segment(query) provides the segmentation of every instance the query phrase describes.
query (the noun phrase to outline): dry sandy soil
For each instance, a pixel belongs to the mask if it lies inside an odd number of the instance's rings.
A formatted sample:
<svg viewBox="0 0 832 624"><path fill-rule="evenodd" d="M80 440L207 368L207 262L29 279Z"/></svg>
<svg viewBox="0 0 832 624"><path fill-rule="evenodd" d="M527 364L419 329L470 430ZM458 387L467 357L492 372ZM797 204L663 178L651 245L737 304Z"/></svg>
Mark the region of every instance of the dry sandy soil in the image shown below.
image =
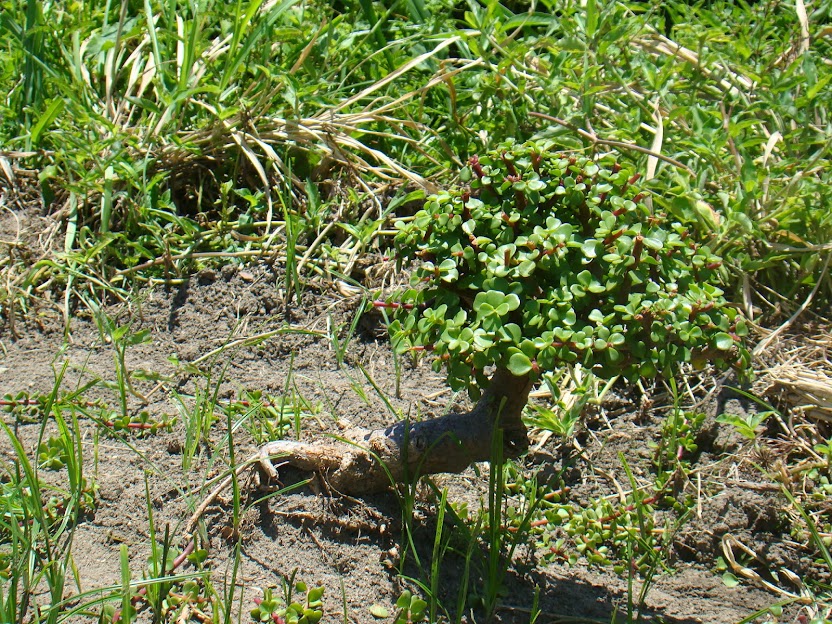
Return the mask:
<svg viewBox="0 0 832 624"><path fill-rule="evenodd" d="M369 315L360 322L340 367L330 341L317 335L282 334L253 345L232 346L199 362L203 375L171 362L169 355L190 363L223 346L288 324L324 334L334 329L342 336L355 315L356 301L308 288L301 302L284 311L280 277L265 265L242 269L229 265L218 271L205 270L176 287L142 289L130 303L114 303L105 313L135 331L148 330L148 341L130 348L125 361L130 371L144 371L155 380L135 379L136 390L151 394L147 405L132 397L131 409L147 409L153 417L178 415L174 429L143 437L134 434L108 435L89 420L82 420L86 471L99 486L97 506L75 529L74 557L83 591L121 583L119 549L126 543L134 575L142 574L149 552L147 485L157 530L180 535L187 517L207 490L199 488L228 466L227 430L221 417L212 429L209 443L199 445L192 469L183 470L185 426L172 395L177 392L186 406L194 407L196 394L217 390L220 400L234 399L245 389L282 396L291 374L291 390L321 411L302 422L304 440L338 430L334 421L343 417L362 427L391 424L395 419L358 368L362 366L401 413L427 418L466 405L447 392L442 379L425 364L403 363L398 383L389 343L378 320ZM407 583L401 579L397 556L403 550L402 511L394 492L356 499L308 487L248 507L240 531L241 565L236 582L244 620L263 590L296 571L297 579L326 586L324 621L372 622L368 607L375 603L391 607ZM700 437L702 481L698 505L673 542L672 570L660 571L645 601L655 621L691 624L737 622L780 598L747 582L727 588L714 570L723 535L729 532L753 547L769 565L806 571L809 556L790 540L777 487L723 459L743 452L743 440L712 420L717 411L750 409L742 400L717 390L706 407L710 414ZM69 363L61 388L69 391L85 380L115 381L114 348L102 336L88 307L76 306L66 336L58 307L41 303L16 323L14 337L7 322L1 331L0 393L49 393L59 369ZM524 470L559 474L577 502L617 493L615 484L628 483L617 453L624 452L637 477L650 475L652 451L647 441L659 438L667 397L655 396L655 408L640 410L638 394L621 389L616 410L588 414L578 436L584 454L562 453L553 437L541 451L520 463ZM535 586L540 588L541 622L612 620L615 609L625 609L628 583L610 570L545 561L531 548L523 548L506 577L506 592L494 621L527 623ZM229 498L221 498L203 518L215 583L220 587L229 572L234 546ZM486 465L461 475L438 477L437 482L450 488L450 498L476 510L487 495ZM422 487L413 518L416 545L425 563L429 560L436 527L436 504ZM440 598L453 612L463 565L462 555L449 551L441 564ZM234 434L235 457L247 457L258 447L250 432L241 427ZM28 451L34 449L41 425L20 423L17 433ZM117 405L115 392L98 383L84 397ZM253 483L247 477L240 481L245 501L257 499ZM1 439L0 450L5 462L12 458L8 439ZM476 610L465 613L463 622L485 621ZM44 472L45 479L60 481L64 471ZM402 572L419 576L409 563Z"/></svg>

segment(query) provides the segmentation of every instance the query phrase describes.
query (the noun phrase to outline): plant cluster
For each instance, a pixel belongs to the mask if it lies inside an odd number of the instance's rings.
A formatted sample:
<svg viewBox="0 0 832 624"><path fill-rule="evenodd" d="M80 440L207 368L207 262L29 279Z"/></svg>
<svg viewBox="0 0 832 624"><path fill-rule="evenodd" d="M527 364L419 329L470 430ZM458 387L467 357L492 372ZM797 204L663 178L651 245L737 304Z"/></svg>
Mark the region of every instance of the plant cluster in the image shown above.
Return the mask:
<svg viewBox="0 0 832 624"><path fill-rule="evenodd" d="M190 613L200 614L203 620L207 618L202 610L208 605L215 606L215 599L208 590L203 565L207 558L207 550L197 549L190 552L180 552L171 542L171 535L168 527L163 535L161 545L156 542L156 531L152 529L151 552L147 559L147 568L143 571L140 583L135 582L130 568L129 551L127 544L122 544L120 551L122 586L110 598L120 598L120 602L104 604L99 614L99 623L127 623L140 620L143 614L149 612L153 622L180 621ZM187 560L197 568L195 572L177 572L177 568Z"/></svg>
<svg viewBox="0 0 832 624"><path fill-rule="evenodd" d="M420 222L431 243L441 228L459 233L462 248L443 258L418 257L429 293L406 295L398 315L400 350L433 350L439 367L446 363L455 387L474 389L491 363L534 376L562 363L581 363L600 373L650 374L716 351L723 365L746 357L736 342L745 329L740 318L721 328L712 315L677 310L661 319L644 315L645 300L663 315L665 251L703 260L705 283L715 286L716 273L730 276L750 307L787 315L811 292L811 304L826 315L832 291L826 243L832 238L829 117L832 40L826 33L830 3L806 2L809 37L802 39L790 3L712 1L692 15L684 2L649 3L540 0L534 13L517 3L414 0L390 8L383 3L218 2L72 3L0 0L1 65L0 138L12 167L0 167L0 184L12 203L31 179L58 227L62 254L38 253L14 241L4 262L0 313L13 335L15 315L32 311L37 300L65 297L67 316L73 300L127 298L134 281L180 283L196 270L267 256L285 268L285 292L299 292L307 276L353 276L364 251L389 235L385 211L365 210L376 184L395 186L415 171L444 185L457 160L499 144L506 137L553 136L572 151L609 140L654 148L682 165L659 165L651 182L653 213L630 181L645 159L628 150L619 157L624 173L608 158L591 161L573 154L546 157L546 163L564 161L569 172L553 214L540 219L515 205L555 193L544 176L534 177L511 146L469 166L470 196L486 206L463 205L477 214L473 235L493 240L474 252L456 191L433 198ZM4 475L0 532L1 621L73 619L64 596L71 528L94 492L82 476L80 445L64 454L47 440L46 456L30 460L15 446L25 473ZM653 458L661 489L695 457L700 414L679 412L672 414ZM125 368L124 350L142 340L107 326L116 343L116 382L122 410L101 412L101 426L150 434L173 420L154 421L126 410L138 374ZM229 407L258 441L288 435L312 409L284 398L278 410ZM822 511L830 493L830 444L826 439L799 474L809 479L809 514L818 514L822 547L832 531ZM629 229L616 240L594 245L595 259L584 254L585 226L568 199L584 197L596 232L602 223L594 208L606 209ZM183 409L186 437L183 467L209 437L217 402L207 393L196 410ZM15 425L49 418L53 397L20 394L2 405ZM521 248L519 230L531 223L547 240L560 235L550 216L572 227L562 256L540 241ZM575 433L578 415L539 408L529 422L567 437ZM639 236L644 237L636 274L660 273L658 293L646 282L627 291L622 280ZM68 493L49 488L37 476L39 460L66 462ZM763 415L721 417L754 442L765 436ZM658 228L687 242L709 240L696 254L646 234L652 219L664 219ZM501 151L524 178L508 184ZM94 405L61 396L73 416ZM368 187L356 188L346 161L358 167ZM492 282L471 288L464 280L489 271ZM402 193L387 206L391 213L414 198ZM615 187L600 204L592 204L602 183ZM333 331L333 349L341 365L346 350ZM610 209L613 194L636 209ZM534 112L545 110L562 120L542 123ZM631 527L637 520L627 511L617 522ZM598 533L590 517L574 525ZM498 254L515 245L501 269ZM627 312L633 292L643 297ZM546 267L564 271L549 278ZM35 604L44 595L51 607Z"/></svg>
<svg viewBox="0 0 832 624"><path fill-rule="evenodd" d="M672 373L677 363L713 360L719 366L746 366L749 357L741 342L747 331L745 319L725 299L717 283L721 259L666 213L651 211L648 194L635 186L640 176L607 156L595 159L579 154L560 153L551 140L519 144L509 143L481 158L472 157L460 177L469 184L431 196L411 220L396 222L399 261L416 261L410 284L415 288L402 293L389 331L399 353L426 349L435 355L437 369L444 363L453 389L467 388L474 396L485 383L487 367L507 367L515 376L538 375L566 364L580 364L603 377L622 375L628 379Z"/></svg>
<svg viewBox="0 0 832 624"><path fill-rule="evenodd" d="M404 590L397 600L395 606L398 612L393 620L394 624L411 624L424 621L428 613L428 603L417 596L413 595L409 590ZM391 616L389 609L379 604L374 604L369 609L370 614L377 620L383 620Z"/></svg>
<svg viewBox="0 0 832 624"><path fill-rule="evenodd" d="M96 420L110 432L115 433L123 433L130 432L137 437L142 437L154 435L160 431L171 432L177 421L177 417L164 415L157 417L146 410L141 411L135 415L123 415L116 411L102 408Z"/></svg>
<svg viewBox="0 0 832 624"><path fill-rule="evenodd" d="M4 394L2 400L0 400L0 411L13 416L14 420L19 423L26 422L38 422L42 417L46 406L49 402L49 397L43 394L35 395L25 391L20 391L14 394L8 393Z"/></svg>
<svg viewBox="0 0 832 624"><path fill-rule="evenodd" d="M145 409L133 415L110 409L102 399L92 401L80 400L78 392L61 393L56 403L78 411L96 422L110 432L133 432L138 438L155 434L159 431L171 431L176 422L176 417L165 415L157 418ZM13 415L17 422L36 422L42 420L46 410L53 400L48 394L33 394L23 391L13 395L7 394L0 401L0 411ZM67 455L59 449L63 438L50 438L38 447L39 463L43 466L45 462L55 469L61 468L63 464L56 463L51 460Z"/></svg>
<svg viewBox="0 0 832 624"><path fill-rule="evenodd" d="M22 279L16 296L24 307L32 289L51 281L54 289L82 281L125 296L132 276L178 280L202 267L259 255L266 246L285 246L288 266L302 245L307 266L326 267L327 255L344 268L383 226L382 220L346 218L338 204L348 200L350 217L357 214L362 198L350 188L349 198L325 201L334 161L350 161L379 179L417 180L414 170L439 177L455 167L455 154L467 155L513 136L528 138L546 127L533 114L546 109L570 128L614 127L614 139L643 144L657 114L633 81L656 94L667 137L663 151L690 169L689 178L657 170L657 178L669 193L662 203L719 237L717 244L736 270L759 278L786 302L824 282L813 301L828 306L831 281L816 248L829 239L832 226L828 213L830 145L825 129L830 91L829 37L813 36L807 54L793 55L794 15L779 5L714 2L675 26L672 45L657 38L669 14L686 15L684 3L670 2L658 13L641 3L599 2L575 5L547 0L532 14L498 3L468 3L464 11L451 0L412 1L404 11L374 10L372 2L303 4L296 2L233 6L209 0L196 7L184 2L97 6L4 1L0 32L10 44L2 50L0 143L30 154L26 167L36 169L45 205L63 206L66 256L40 259ZM304 190L274 194L286 176L307 184ZM824 3L817 3L809 22L818 26L829 18ZM271 237L282 203L286 237ZM577 149L587 136L571 131L561 138ZM74 52L64 37L83 43ZM339 227L325 228L337 213ZM345 233L355 245L340 246Z"/></svg>
<svg viewBox="0 0 832 624"><path fill-rule="evenodd" d="M685 460L684 458L697 453L699 449L696 439L706 418L705 412L697 411L684 411L677 408L668 415L662 428L660 443L655 445L654 464L659 472L675 467Z"/></svg>
<svg viewBox="0 0 832 624"><path fill-rule="evenodd" d="M232 417L237 418L245 416L247 427L255 441L259 443L286 438L293 433L299 438L304 419L315 416L321 412L322 406L319 401L314 403L306 400L298 391L287 383L283 394L275 395L256 390L244 390L238 398L230 401L225 408ZM290 374L287 379L292 379Z"/></svg>
<svg viewBox="0 0 832 624"><path fill-rule="evenodd" d="M597 498L582 504L570 500L569 488L550 489L539 485L536 480L527 478L515 465L509 463L508 474L510 478L507 488L513 499L521 501L532 499L537 502L533 520L526 519L512 504L507 509L506 522L509 532L529 531L542 557L575 566L583 559L589 566L612 567L617 574L637 573L645 577L660 563L664 548L670 544L671 529L661 525L664 515L658 507L674 506L681 516L686 510L683 504L659 491L630 493L623 502L609 498Z"/></svg>
<svg viewBox="0 0 832 624"><path fill-rule="evenodd" d="M675 380L671 379L670 384L674 401L673 407L665 417L658 442L652 442L648 444L653 450L653 461L656 477L655 488L660 491L672 487L674 496L666 495L664 502L673 507L681 514L693 504L693 496L689 493L683 496L684 484L688 482L693 464L698 459L699 446L697 440L706 419L706 414L698 410L683 410L680 404L681 399Z"/></svg>
<svg viewBox="0 0 832 624"><path fill-rule="evenodd" d="M264 595L262 599L256 599L257 606L251 612L251 616L255 622L272 622L276 624L317 624L323 616L322 599L325 588L321 586L308 588L305 582L300 581L293 585L290 583L285 586L285 599L275 596L270 588L264 589ZM303 600L293 600L293 592L300 592Z"/></svg>
<svg viewBox="0 0 832 624"><path fill-rule="evenodd" d="M0 601L0 618L3 622L46 621L59 621L54 617L64 606L64 589L68 586L66 570L69 565L72 529L80 516L95 510L98 486L82 474L80 445L73 443L79 439L75 421L71 429L57 412L56 421L63 437L72 440L65 448L72 449L62 459L68 471L60 486L49 484L39 477L37 465L30 460L24 447L5 422L0 422L13 450L14 462L4 463L0 467ZM52 606L45 607L35 597L45 590ZM52 408L46 403L47 412Z"/></svg>
<svg viewBox="0 0 832 624"><path fill-rule="evenodd" d="M417 596L412 595L410 591L404 590L395 603L398 611L394 624L409 624L424 621L427 610L428 604Z"/></svg>
<svg viewBox="0 0 832 624"><path fill-rule="evenodd" d="M38 462L38 467L54 470L59 470L65 466L68 458L68 454L72 449L68 447L65 437L51 436L44 441L40 443L37 450Z"/></svg>

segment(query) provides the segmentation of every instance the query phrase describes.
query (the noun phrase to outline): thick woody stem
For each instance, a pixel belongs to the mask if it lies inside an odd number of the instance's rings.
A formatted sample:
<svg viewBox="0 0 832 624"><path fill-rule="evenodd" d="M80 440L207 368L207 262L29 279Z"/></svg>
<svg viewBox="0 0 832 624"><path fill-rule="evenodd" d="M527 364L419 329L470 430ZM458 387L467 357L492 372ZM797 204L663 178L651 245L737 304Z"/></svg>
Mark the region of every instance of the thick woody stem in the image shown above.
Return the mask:
<svg viewBox="0 0 832 624"><path fill-rule="evenodd" d="M402 421L384 429L352 431L345 435L345 441L338 444L313 444L290 441L275 441L261 448L261 464L268 476L277 477L271 459L305 470L320 472L332 488L346 494L362 494L384 490L394 482L407 482L423 475L446 472L458 473L473 463L491 459L494 429L499 426L503 435L503 458L519 457L528 447L527 431L520 417L532 385L528 376L517 377L505 369L496 369L487 390L471 411L418 422Z"/></svg>

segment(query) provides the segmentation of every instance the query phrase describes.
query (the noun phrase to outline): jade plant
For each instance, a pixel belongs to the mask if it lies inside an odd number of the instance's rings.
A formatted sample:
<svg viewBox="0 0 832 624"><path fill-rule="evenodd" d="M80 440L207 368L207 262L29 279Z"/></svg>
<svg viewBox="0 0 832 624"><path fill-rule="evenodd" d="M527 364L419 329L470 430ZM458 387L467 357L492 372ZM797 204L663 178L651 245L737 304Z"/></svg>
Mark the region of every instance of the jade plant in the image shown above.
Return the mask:
<svg viewBox="0 0 832 624"><path fill-rule="evenodd" d="M516 457L529 446L521 414L532 386L547 373L578 364L601 378L621 377L627 380L673 374L681 363L744 368L750 358L743 344L747 326L737 308L725 301L717 280L722 261L681 223L653 208L647 192L638 188L639 175L608 156L595 159L581 154L559 153L549 141L518 145L510 143L483 157L472 157L460 176L461 186L431 196L413 217L397 221L395 242L400 263L413 269L409 289L375 305L392 310L390 336L398 353L423 353L432 358L435 370L445 370L451 388L466 391L477 402L471 411L418 422L402 422L384 430L352 432L348 437L354 444L338 455L305 446L264 448L264 452L290 453L299 465L322 468L336 489L358 492L378 489L397 479L437 472L452 472L492 457L495 434L500 436L503 457Z"/></svg>

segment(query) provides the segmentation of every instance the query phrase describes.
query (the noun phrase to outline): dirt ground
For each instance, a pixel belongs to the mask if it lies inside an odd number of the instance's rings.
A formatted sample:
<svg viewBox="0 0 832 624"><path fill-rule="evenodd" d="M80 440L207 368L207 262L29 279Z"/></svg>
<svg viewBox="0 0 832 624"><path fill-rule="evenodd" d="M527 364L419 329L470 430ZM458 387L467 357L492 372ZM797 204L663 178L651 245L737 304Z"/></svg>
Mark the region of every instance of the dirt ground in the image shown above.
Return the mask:
<svg viewBox="0 0 832 624"><path fill-rule="evenodd" d="M149 332L148 341L127 349L127 370L146 372L147 381L136 378L136 389L151 396L147 405L131 398L131 409L146 409L155 417L178 414L172 392L192 407L199 393L217 391L224 401L246 390L282 395L290 375L295 392L321 411L301 423L304 440L337 431L336 418L366 427L390 424L396 420L367 381L361 366L400 412L424 418L442 413L453 403L441 377L424 364L404 363L397 373L388 340L377 319L368 316L359 323L340 367L328 331L343 337L358 304L331 291L306 290L299 305L283 310L282 279L267 265L239 268L230 264L219 270L205 270L176 287L146 287L128 303L114 303L104 311L118 323ZM374 622L367 607L376 603L390 608L406 586L397 567L403 536L401 507L394 492L356 500L306 488L252 505L245 513L241 528L241 566L236 577L244 621L264 587L279 586L281 577L291 575L310 584L324 584L325 622L344 621L341 590L349 622ZM778 596L746 582L729 589L714 570L723 534L732 534L749 545L770 565L806 571L812 558L791 540L778 488L747 471L721 463L726 453L742 453L743 439L712 421L717 411L750 409L741 399L719 391L712 396L699 461L704 477L696 510L674 540L672 567L655 578L646 602L656 621L679 623L734 623L778 601ZM168 526L176 536L205 491L197 489L227 466L226 428L221 418L213 427L210 444L201 445L191 470L182 470L186 428L180 416L172 431L143 437L131 434L106 436L91 422L82 420L86 471L99 486L97 508L77 526L73 551L82 590L121 584L119 551L126 543L134 576L144 570L149 552L147 485L157 532ZM111 383L115 380L114 347L103 338L90 310L79 303L65 335L59 307L41 302L16 322L14 337L7 322L1 331L0 393L49 393L64 362L69 363L62 385L66 391L96 377ZM562 475L575 501L616 494L615 483L628 483L617 453L624 452L638 477L651 469L648 441L658 439L664 416L659 395L654 409L640 410L637 396L623 390L615 417L589 414L578 438L586 452L565 467L554 439L522 464L529 470L542 466ZM615 609L625 610L628 583L610 570L545 562L527 548L510 568L497 622L528 622L535 587L540 587L541 622L612 620ZM215 582L220 586L231 573L233 545L228 497L211 506L204 519ZM437 482L450 488L450 498L477 509L487 493L487 466L461 475L438 477ZM427 494L419 495L413 520L421 558L429 560L436 526L436 503ZM256 344L233 346L199 362L205 376L170 361L194 362L221 346L282 327L287 323L322 335L282 334ZM451 551L441 563L440 596L450 608L455 604L463 563L463 555ZM243 459L258 448L250 433L241 428L234 433L235 456ZM34 450L41 425L21 424L17 432L26 449ZM99 384L84 396L116 405L115 394ZM13 460L9 440L2 439L0 449L5 462ZM257 497L248 478L241 481L245 496ZM462 617L465 622L484 621L475 610ZM60 482L63 470L43 475Z"/></svg>

